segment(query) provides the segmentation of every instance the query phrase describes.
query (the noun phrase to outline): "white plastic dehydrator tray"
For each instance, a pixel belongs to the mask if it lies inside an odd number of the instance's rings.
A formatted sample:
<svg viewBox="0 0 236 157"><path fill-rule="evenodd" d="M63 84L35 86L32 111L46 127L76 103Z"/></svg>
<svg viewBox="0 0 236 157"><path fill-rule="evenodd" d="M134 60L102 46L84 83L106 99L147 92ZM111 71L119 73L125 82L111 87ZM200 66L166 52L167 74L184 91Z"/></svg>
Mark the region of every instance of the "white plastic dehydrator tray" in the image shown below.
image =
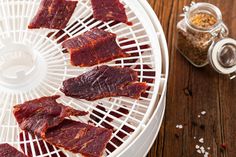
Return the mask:
<svg viewBox="0 0 236 157"><path fill-rule="evenodd" d="M44 29L36 30L28 30L27 26L32 18L35 14L39 5L40 0L0 0L0 143L8 143L19 149L21 144L25 145L30 144L33 156L60 156L59 152L62 151L68 156L79 156L63 150L56 150L50 151L45 144L47 152L41 150L40 145L38 154L33 147L34 142L39 143L40 139L35 139L30 135L27 139L25 133L23 133L24 140L20 142L19 135L22 132L18 126L12 113L12 109L14 105L33 99L58 94L62 97L58 100L64 104L80 110L84 110L89 112L88 116L76 118L79 120L87 123L88 121L92 122L97 126L102 127L105 122L116 130L111 136L123 144L119 145L111 141L108 143L116 149L112 152L106 148L105 156L113 157L120 156L127 157L132 156L139 157L143 156L147 153L156 137L162 121L165 107L165 102L166 86L168 75L168 55L167 46L163 31L159 22L155 14L149 5L145 0L120 0L125 5L129 19L133 24L131 27L121 23L113 25L113 21L105 23L93 19L91 5L89 0L80 0L74 13L67 27L62 31ZM59 42L66 36L73 37L95 27L102 28L117 34L118 39L126 39L117 41L123 49L132 48L136 50L130 50L126 52L138 54L135 56L116 60L105 64L112 66L129 66L139 72L139 77L141 82L148 78L154 81L147 84L152 88L146 93L149 97L141 97L141 100L136 100L124 97L107 98L92 102L65 97L59 90L63 80L80 75L92 68L83 68L71 66L69 56L64 50ZM129 114L122 114L122 118L117 118L108 113L117 113L117 109L121 107L127 109ZM106 111L100 110L95 106L102 104ZM135 132L128 132L124 129L124 126L131 128ZM90 118L91 115L99 119L99 123ZM122 140L117 134L122 133L126 135ZM132 41L132 44L122 46L125 42ZM112 122L107 121L107 117L112 118ZM125 62L128 60L136 60L136 62ZM149 76L150 73L155 73L155 76ZM152 68L146 68L147 65ZM98 117L102 114L104 116ZM144 46L149 45L150 47Z"/></svg>

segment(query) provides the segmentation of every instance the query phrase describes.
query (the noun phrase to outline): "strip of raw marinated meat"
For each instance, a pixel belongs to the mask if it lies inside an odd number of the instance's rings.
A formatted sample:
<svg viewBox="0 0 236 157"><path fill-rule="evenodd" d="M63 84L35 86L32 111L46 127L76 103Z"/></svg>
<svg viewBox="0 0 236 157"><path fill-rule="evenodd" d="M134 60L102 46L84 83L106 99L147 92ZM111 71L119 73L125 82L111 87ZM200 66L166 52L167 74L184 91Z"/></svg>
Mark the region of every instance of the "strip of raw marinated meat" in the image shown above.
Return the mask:
<svg viewBox="0 0 236 157"><path fill-rule="evenodd" d="M111 20L115 20L116 21L125 23L129 25L133 25L132 24L131 22L128 22L128 19L125 10L124 5L118 0L101 0L103 1L95 0L91 0L92 4L93 11L93 15L95 19L100 20L106 22Z"/></svg>
<svg viewBox="0 0 236 157"><path fill-rule="evenodd" d="M77 1L67 0L42 0L39 8L37 13L31 22L28 27L30 29L42 28L57 29L64 29L69 21L76 7L77 3Z"/></svg>
<svg viewBox="0 0 236 157"><path fill-rule="evenodd" d="M56 102L56 100L61 96L55 95L57 96L45 97L25 102L25 103L14 106L14 108L13 112L16 119L21 129L27 131L36 135L43 138L47 129L51 128L58 125L60 123L66 118L64 117L75 116L82 116L87 114L87 112L76 110L72 108Z"/></svg>
<svg viewBox="0 0 236 157"><path fill-rule="evenodd" d="M71 78L63 82L63 86L61 90L67 96L69 96L81 99L85 99L91 101L107 97L118 96L125 96L133 98L138 99L143 92L145 92L145 91L147 87L146 83L135 83L138 79L138 75L135 71L130 68L112 67L104 65L103 66L97 67L75 78Z"/></svg>
<svg viewBox="0 0 236 157"><path fill-rule="evenodd" d="M0 157L28 157L13 147L8 144L0 144Z"/></svg>
<svg viewBox="0 0 236 157"><path fill-rule="evenodd" d="M146 90L148 88L146 83L142 82L140 83L133 83L129 85L128 85L122 90L121 91L121 96L125 96L130 97L135 99L139 99L142 93L144 93Z"/></svg>
<svg viewBox="0 0 236 157"><path fill-rule="evenodd" d="M110 61L117 58L120 58L129 56L129 54L125 53L118 45L116 41L116 35L112 33L103 30L101 29L95 28L91 30L86 32L81 35L74 37L63 42L62 45L64 47L70 52L71 64L75 66L86 67L87 67Z"/></svg>
<svg viewBox="0 0 236 157"><path fill-rule="evenodd" d="M90 157L98 157L102 156L106 146L111 137L112 133L112 130L96 127L83 123L65 119L61 124L53 128L49 129L46 133L46 135L45 140L49 143L56 146L57 147L61 147L74 153L79 153L85 156Z"/></svg>

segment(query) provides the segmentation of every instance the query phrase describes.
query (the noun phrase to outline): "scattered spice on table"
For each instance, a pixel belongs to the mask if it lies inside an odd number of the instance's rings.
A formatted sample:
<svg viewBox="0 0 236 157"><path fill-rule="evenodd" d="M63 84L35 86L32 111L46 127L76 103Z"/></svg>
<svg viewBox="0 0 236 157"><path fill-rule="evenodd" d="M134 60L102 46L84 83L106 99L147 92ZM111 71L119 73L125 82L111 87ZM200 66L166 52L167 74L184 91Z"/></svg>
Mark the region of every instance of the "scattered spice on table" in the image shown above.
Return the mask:
<svg viewBox="0 0 236 157"><path fill-rule="evenodd" d="M204 139L202 138L200 138L199 141L200 143L204 143Z"/></svg>
<svg viewBox="0 0 236 157"><path fill-rule="evenodd" d="M192 90L187 87L182 90L184 90L184 94L187 96L193 96Z"/></svg>
<svg viewBox="0 0 236 157"><path fill-rule="evenodd" d="M211 148L208 146L206 146L206 143L203 137L198 137L194 136L193 138L195 143L196 143L195 147L196 153L198 153L200 156L205 157L210 157L209 152ZM205 125L203 124L199 124L193 120L191 122L192 127L198 127L198 125L200 129L205 130ZM204 109L203 112L202 110L198 116L199 117L206 115L207 112ZM184 125L178 124L176 126L177 129L182 129ZM222 150L221 151L225 150L226 145L224 144L222 144L221 147ZM179 135L175 133L175 136L178 140L179 136Z"/></svg>
<svg viewBox="0 0 236 157"><path fill-rule="evenodd" d="M182 129L183 127L183 125L176 125L177 130L178 129Z"/></svg>
<svg viewBox="0 0 236 157"><path fill-rule="evenodd" d="M227 146L224 142L222 145L221 143L221 148L226 149Z"/></svg>
<svg viewBox="0 0 236 157"><path fill-rule="evenodd" d="M198 149L201 147L198 145L196 145L195 148Z"/></svg>
<svg viewBox="0 0 236 157"><path fill-rule="evenodd" d="M206 111L202 111L201 114L201 115L205 115L206 113Z"/></svg>
<svg viewBox="0 0 236 157"><path fill-rule="evenodd" d="M202 111L198 116L199 119L201 116L207 115L206 114L207 112L206 111Z"/></svg>
<svg viewBox="0 0 236 157"><path fill-rule="evenodd" d="M195 147L196 151L198 154L202 154L203 156L204 157L209 157L209 153L210 152L206 151L210 149L207 149L211 147L208 147L206 150L205 148L203 145L198 145L198 143Z"/></svg>
<svg viewBox="0 0 236 157"><path fill-rule="evenodd" d="M205 130L205 126L206 125L202 124L200 125L200 129Z"/></svg>

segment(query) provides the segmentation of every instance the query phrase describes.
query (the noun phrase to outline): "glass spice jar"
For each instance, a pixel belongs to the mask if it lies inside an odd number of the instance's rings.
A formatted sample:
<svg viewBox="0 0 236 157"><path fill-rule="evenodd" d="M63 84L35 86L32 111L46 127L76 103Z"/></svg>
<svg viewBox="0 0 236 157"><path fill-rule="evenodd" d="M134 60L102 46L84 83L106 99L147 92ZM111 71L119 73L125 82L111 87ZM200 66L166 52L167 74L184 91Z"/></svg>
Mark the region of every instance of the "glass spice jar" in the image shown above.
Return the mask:
<svg viewBox="0 0 236 157"><path fill-rule="evenodd" d="M202 67L210 63L211 63L214 69L219 72L225 74L232 74L232 79L235 75L236 69L236 44L234 39L227 38L228 34L228 30L227 26L223 23L221 11L215 6L211 4L207 3L196 3L192 2L190 6L184 7L184 14L182 14L184 18L178 22L177 27L177 48L182 55L192 64L197 67Z"/></svg>

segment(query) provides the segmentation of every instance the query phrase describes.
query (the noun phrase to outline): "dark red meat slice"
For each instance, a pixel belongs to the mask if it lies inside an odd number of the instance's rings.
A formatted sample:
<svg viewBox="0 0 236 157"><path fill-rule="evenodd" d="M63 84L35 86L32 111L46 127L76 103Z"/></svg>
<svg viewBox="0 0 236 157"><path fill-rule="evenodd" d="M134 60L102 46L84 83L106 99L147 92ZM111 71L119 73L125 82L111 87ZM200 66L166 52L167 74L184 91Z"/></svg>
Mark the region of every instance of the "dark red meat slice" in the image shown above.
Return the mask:
<svg viewBox="0 0 236 157"><path fill-rule="evenodd" d="M20 152L16 149L8 144L0 144L0 157L27 157L27 156Z"/></svg>
<svg viewBox="0 0 236 157"><path fill-rule="evenodd" d="M74 11L77 4L77 1L65 0L42 0L40 6L36 15L31 22L28 27L30 29L42 28L57 29L64 29L69 21Z"/></svg>
<svg viewBox="0 0 236 157"><path fill-rule="evenodd" d="M112 134L112 130L107 130L109 129L95 127L90 125L66 119L61 124L56 127L49 129L46 134L46 141L58 147L61 147L74 153L79 153L86 156L93 157L101 157L105 149L106 145L110 139Z"/></svg>
<svg viewBox="0 0 236 157"><path fill-rule="evenodd" d="M121 96L125 96L130 97L135 99L139 99L141 95L141 94L145 92L147 88L147 84L143 82L139 83L133 83L129 85L128 85L122 90L121 91Z"/></svg>
<svg viewBox="0 0 236 157"><path fill-rule="evenodd" d="M25 133L25 137L22 131L19 136L20 136L20 138L21 144L20 144L22 151L26 154L27 152L28 157L33 157L33 153L31 152L35 151L34 152L36 156L41 156L40 149L43 155L50 153L50 156L48 155L43 157L59 157L58 156L56 152L55 154L55 148L54 150L53 146L48 143L45 142L45 144L41 139L37 141L34 135L32 135L32 139L33 141L30 140L29 135L26 131ZM66 155L61 151L58 152L58 153L60 156L61 157L66 157ZM34 151L33 149L32 151L31 143L33 143ZM57 148L56 148L57 151L59 149ZM54 152L53 154L51 153ZM48 147L48 151L47 149ZM30 141L32 142L29 142Z"/></svg>
<svg viewBox="0 0 236 157"><path fill-rule="evenodd" d="M101 63L107 62L117 58L125 57L130 56L124 52L118 45L116 42L116 35L112 33L103 30L101 29L95 28L90 31L88 31L83 34L73 38L67 40L62 43L63 47L68 48L66 49L70 52L71 62L72 65L77 66L86 67L95 65Z"/></svg>
<svg viewBox="0 0 236 157"><path fill-rule="evenodd" d="M15 106L13 111L18 123L22 129L28 131L33 134L33 138L35 137L34 134L40 136L44 140L49 143L57 147L61 147L74 153L80 153L85 156L92 157L100 157L104 151L107 144L110 139L112 134L112 130L101 128L96 127L83 123L65 119L65 117L74 116L78 116L87 114L87 112L84 112L72 109L72 108L64 106L61 104L56 102L56 99L60 96L54 96L50 97L44 97L30 101L26 102L23 104ZM47 152L47 150L43 142L39 140L39 143L33 142L36 154L40 154L40 147L42 152L42 153ZM29 156L32 156L32 152L30 144L22 142L21 147L25 152L25 148L27 148L27 152ZM20 140L27 142L28 136L24 138L22 132L20 135ZM50 152L53 149L51 145L47 144ZM61 152L60 155L65 156Z"/></svg>
<svg viewBox="0 0 236 157"><path fill-rule="evenodd" d="M123 114L127 115L129 114L129 110L126 109L122 107L116 110L116 112L113 111L109 112L102 106L101 106L102 104L96 106L96 110L92 110L93 115L92 113L89 117L95 122L98 123L100 123L103 127L113 130L113 132L115 132L118 130L115 129L109 124L103 121L104 122L100 122L105 118L106 121L111 122L115 120L108 115L111 115L117 118L121 118L123 116L122 113ZM118 147L122 144L124 143L116 137L117 135L120 139L124 139L127 135L123 132L125 132L129 134L135 131L135 130L126 125L125 125L120 129L123 131L118 131L119 132L109 141L112 141L113 144L108 143L106 148L111 152L115 151L116 149L115 145ZM90 119L89 122L90 123L94 124ZM103 114L103 112L108 113L107 115Z"/></svg>
<svg viewBox="0 0 236 157"><path fill-rule="evenodd" d="M82 116L87 114L87 112L79 111L67 106L65 106L61 104L56 102L56 101L60 96L55 95L57 96L45 97L25 102L25 103L14 106L14 108L13 112L16 119L21 129L29 132L41 137L44 137L47 129L56 126L63 121L65 117L74 116Z"/></svg>
<svg viewBox="0 0 236 157"><path fill-rule="evenodd" d="M125 10L124 5L118 0L91 0L92 4L94 18L98 20L100 20L106 22L111 20L115 20L116 21L125 23L129 25L133 24L130 22L128 22L128 19Z"/></svg>
<svg viewBox="0 0 236 157"><path fill-rule="evenodd" d="M75 78L72 78L64 81L63 84L61 91L65 93L65 95L77 98L84 99L91 101L106 97L119 96L125 96L133 98L138 99L142 93L146 90L147 86L146 83L137 83L135 82L139 79L138 78L137 72L136 72L130 68L112 67L108 67L110 66L102 65L104 66L97 67Z"/></svg>

